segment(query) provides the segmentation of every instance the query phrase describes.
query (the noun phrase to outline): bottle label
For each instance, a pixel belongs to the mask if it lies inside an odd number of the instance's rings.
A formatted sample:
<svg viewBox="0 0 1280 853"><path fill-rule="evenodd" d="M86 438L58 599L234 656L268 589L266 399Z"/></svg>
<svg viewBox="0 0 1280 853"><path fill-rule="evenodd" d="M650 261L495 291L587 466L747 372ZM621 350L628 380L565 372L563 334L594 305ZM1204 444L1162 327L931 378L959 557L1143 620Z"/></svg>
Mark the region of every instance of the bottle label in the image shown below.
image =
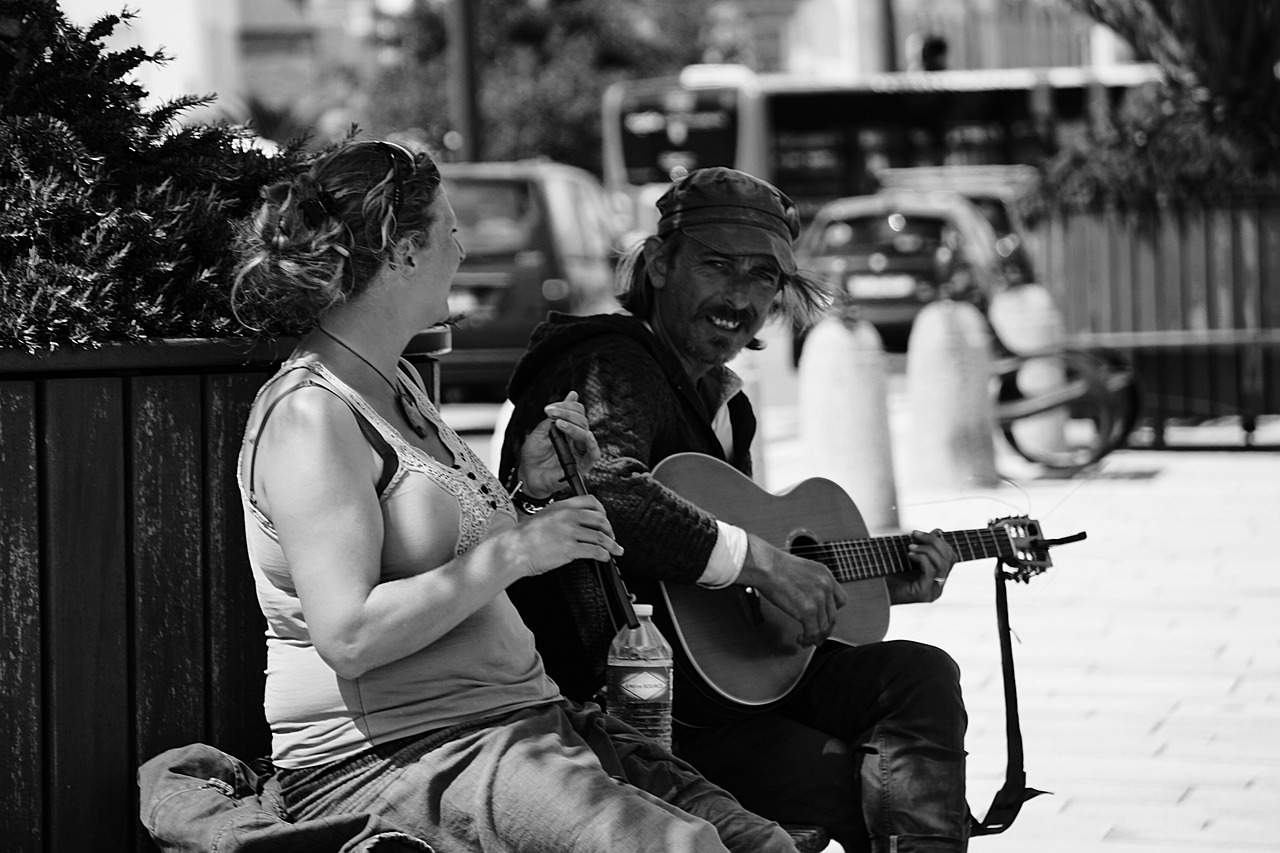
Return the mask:
<svg viewBox="0 0 1280 853"><path fill-rule="evenodd" d="M636 668L621 668L615 683L623 698L644 701L660 701L668 698L670 686L664 670L634 667Z"/></svg>

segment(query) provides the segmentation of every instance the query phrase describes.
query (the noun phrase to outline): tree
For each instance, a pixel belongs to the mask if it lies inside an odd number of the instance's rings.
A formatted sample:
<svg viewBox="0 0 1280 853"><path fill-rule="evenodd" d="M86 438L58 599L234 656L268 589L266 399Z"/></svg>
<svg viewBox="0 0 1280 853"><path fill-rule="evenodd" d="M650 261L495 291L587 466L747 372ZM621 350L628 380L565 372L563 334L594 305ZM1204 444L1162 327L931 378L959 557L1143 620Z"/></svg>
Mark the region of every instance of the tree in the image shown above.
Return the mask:
<svg viewBox="0 0 1280 853"><path fill-rule="evenodd" d="M1071 4L1111 29L1162 67L1179 96L1201 106L1210 125L1238 143L1254 158L1272 158L1280 148L1280 0L1069 0Z"/></svg>
<svg viewBox="0 0 1280 853"><path fill-rule="evenodd" d="M707 0L545 0L476 0L476 24L482 159L501 160L545 156L599 173L601 152L600 102L605 88L616 79L672 73L698 57L698 32ZM439 149L450 126L442 10L438 6L420 0L402 23L400 62L384 71L374 88L373 118L374 132L410 131Z"/></svg>
<svg viewBox="0 0 1280 853"><path fill-rule="evenodd" d="M1280 0L1067 0L1070 4L1127 39L1139 56L1160 64L1167 81L1153 92L1141 92L1128 103L1114 130L1061 153L1047 168L1042 191L1028 202L1026 213L1034 215L1053 205L1079 209L1105 202L1135 207L1173 199L1207 200L1217 197L1280 193L1280 23Z"/></svg>

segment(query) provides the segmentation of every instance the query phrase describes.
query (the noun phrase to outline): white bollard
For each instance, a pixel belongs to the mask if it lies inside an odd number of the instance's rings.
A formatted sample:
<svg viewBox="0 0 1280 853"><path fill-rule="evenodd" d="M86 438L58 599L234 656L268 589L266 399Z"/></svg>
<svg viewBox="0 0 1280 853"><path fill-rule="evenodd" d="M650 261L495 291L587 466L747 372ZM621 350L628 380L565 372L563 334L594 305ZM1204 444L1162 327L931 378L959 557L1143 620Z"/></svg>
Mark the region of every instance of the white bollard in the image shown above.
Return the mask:
<svg viewBox="0 0 1280 853"><path fill-rule="evenodd" d="M882 342L874 327L865 321L855 321L848 325L836 317L827 317L810 331L800 358L798 401L801 445L809 467L841 486L853 499L871 533L895 532L900 529L890 435L885 361Z"/></svg>
<svg viewBox="0 0 1280 853"><path fill-rule="evenodd" d="M993 401L991 340L985 319L979 309L968 302L945 300L926 305L915 319L907 346L907 395L910 420L907 479L914 485L945 490L988 488L999 482L994 459L995 406Z"/></svg>
<svg viewBox="0 0 1280 853"><path fill-rule="evenodd" d="M1043 285L1027 284L998 293L993 299L987 315L1002 343L1017 355L1024 356L1051 351L1061 346L1065 336L1063 317L1051 293ZM1019 419L1010 425L1018 445L1036 454L1048 457L1064 455L1068 452L1066 433L1069 412L1065 405L1049 411ZM1065 367L1061 359L1046 357L1029 359L1021 364L1016 377L1019 389L1028 398L1061 389L1067 382Z"/></svg>

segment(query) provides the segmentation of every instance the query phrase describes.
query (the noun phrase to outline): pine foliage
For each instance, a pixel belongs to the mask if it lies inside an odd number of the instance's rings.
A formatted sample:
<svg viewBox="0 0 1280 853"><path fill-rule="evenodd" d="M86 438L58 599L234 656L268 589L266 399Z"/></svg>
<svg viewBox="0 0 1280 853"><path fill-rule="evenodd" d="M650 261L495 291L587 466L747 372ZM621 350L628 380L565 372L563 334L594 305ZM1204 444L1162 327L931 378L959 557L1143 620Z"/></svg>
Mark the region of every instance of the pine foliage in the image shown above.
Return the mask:
<svg viewBox="0 0 1280 853"><path fill-rule="evenodd" d="M166 62L164 54L133 48L112 53L102 42L132 14L107 15L87 28L75 27L49 0L0 0L0 23L20 30L10 62L0 67L0 347L39 351L159 337L218 337L239 334L229 309L231 227L257 202L259 189L297 166L304 154L296 144L271 157L249 145L249 132L226 124L180 126L181 114L211 99L190 95L147 110L141 104L148 94L129 77L142 64Z"/></svg>

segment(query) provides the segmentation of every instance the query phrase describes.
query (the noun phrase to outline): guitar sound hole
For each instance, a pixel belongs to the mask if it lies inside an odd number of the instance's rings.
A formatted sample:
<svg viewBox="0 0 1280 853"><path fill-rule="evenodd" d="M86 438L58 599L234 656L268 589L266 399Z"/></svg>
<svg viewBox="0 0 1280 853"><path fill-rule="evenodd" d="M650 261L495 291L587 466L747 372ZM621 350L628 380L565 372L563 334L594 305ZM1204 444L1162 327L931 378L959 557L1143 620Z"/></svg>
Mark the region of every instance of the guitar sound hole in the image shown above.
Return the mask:
<svg viewBox="0 0 1280 853"><path fill-rule="evenodd" d="M834 572L835 568L829 559L830 553L828 549L824 547L822 542L811 535L806 533L797 533L789 542L788 547L791 554L822 563Z"/></svg>
<svg viewBox="0 0 1280 853"><path fill-rule="evenodd" d="M798 534L789 542L789 552L795 555L802 556L810 559L814 559L815 552L819 542L811 536L806 534Z"/></svg>

